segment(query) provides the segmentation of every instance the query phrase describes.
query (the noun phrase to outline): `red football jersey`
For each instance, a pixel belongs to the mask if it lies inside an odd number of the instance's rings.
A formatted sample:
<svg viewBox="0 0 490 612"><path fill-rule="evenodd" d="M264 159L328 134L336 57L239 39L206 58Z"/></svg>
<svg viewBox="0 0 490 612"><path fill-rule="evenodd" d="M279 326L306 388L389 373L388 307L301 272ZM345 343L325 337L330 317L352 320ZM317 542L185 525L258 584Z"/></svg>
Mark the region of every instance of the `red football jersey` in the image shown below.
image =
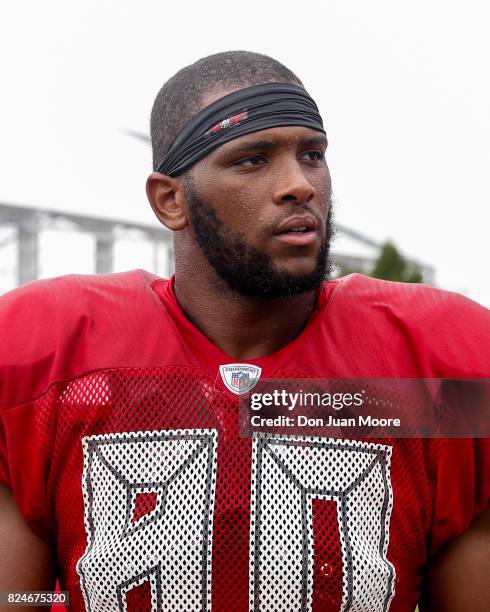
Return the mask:
<svg viewBox="0 0 490 612"><path fill-rule="evenodd" d="M71 611L168 610L267 611L326 610L413 611L419 595L423 566L445 541L467 529L474 516L490 505L490 453L487 440L408 439L367 441L265 435L251 439L239 437L238 398L222 381L219 366L237 362L210 342L181 312L171 283L141 271L103 276L72 276L36 282L13 291L0 299L0 480L10 486L21 511L33 530L56 547L62 590L70 590ZM489 371L489 316L487 310L459 295L418 285L391 283L353 275L324 284L315 310L303 332L283 350L247 363L261 367L263 378L488 377Z"/></svg>

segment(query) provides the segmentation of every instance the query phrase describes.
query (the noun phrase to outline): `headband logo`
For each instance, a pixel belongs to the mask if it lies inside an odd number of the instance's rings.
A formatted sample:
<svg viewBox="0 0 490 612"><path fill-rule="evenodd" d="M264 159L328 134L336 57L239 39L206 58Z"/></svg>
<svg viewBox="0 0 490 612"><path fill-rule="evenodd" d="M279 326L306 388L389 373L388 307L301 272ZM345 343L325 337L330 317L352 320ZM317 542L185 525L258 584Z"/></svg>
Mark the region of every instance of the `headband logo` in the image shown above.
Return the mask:
<svg viewBox="0 0 490 612"><path fill-rule="evenodd" d="M204 137L207 138L218 133L227 128L238 124L243 120L247 119L249 111L245 110L241 112L223 120L219 122L213 126L206 132L205 131Z"/></svg>

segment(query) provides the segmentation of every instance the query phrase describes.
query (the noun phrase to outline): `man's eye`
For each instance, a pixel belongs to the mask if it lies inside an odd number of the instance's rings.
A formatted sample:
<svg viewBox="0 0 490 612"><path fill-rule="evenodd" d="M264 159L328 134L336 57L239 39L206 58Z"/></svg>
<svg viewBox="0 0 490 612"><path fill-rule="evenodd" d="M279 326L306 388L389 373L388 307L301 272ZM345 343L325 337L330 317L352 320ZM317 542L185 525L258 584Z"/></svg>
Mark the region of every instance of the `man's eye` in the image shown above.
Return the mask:
<svg viewBox="0 0 490 612"><path fill-rule="evenodd" d="M261 155L255 155L248 158L241 160L237 162L237 165L246 166L255 166L259 165L264 161L264 157Z"/></svg>
<svg viewBox="0 0 490 612"><path fill-rule="evenodd" d="M311 151L307 151L302 154L302 157L307 156L307 158L311 161L318 161L324 159L324 153L321 151L317 150L313 150Z"/></svg>

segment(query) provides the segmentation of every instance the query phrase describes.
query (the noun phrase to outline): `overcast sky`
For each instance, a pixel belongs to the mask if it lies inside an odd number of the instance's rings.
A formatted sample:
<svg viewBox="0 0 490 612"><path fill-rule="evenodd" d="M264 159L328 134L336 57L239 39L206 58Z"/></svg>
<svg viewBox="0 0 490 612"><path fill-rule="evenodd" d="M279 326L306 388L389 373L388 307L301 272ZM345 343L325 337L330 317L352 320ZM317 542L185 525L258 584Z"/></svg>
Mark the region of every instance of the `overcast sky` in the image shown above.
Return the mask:
<svg viewBox="0 0 490 612"><path fill-rule="evenodd" d="M490 9L487 1L414 0L407 2L388 0L312 1L182 2L111 0L18 1L1 3L0 14L0 201L154 223L143 187L152 164L149 147L126 134L129 129L148 133L150 107L160 86L180 68L205 55L224 50L243 49L270 54L296 72L320 107L330 144L327 158L333 178L338 221L382 241L390 236L408 254L434 266L438 286L462 292L490 306L490 275L487 271L490 194L490 81L488 74ZM129 257L129 267L141 266L135 249L134 266Z"/></svg>

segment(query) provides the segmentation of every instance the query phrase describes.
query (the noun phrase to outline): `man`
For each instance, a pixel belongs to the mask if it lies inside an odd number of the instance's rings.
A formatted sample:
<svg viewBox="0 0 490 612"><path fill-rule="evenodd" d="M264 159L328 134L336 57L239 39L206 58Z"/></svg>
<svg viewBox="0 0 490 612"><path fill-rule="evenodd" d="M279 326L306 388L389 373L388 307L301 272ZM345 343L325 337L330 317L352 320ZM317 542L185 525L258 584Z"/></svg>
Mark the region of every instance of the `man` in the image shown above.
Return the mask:
<svg viewBox="0 0 490 612"><path fill-rule="evenodd" d="M272 58L242 51L212 55L180 71L163 86L155 101L151 122L154 170L147 182L147 195L159 220L174 233L175 277L168 282L141 271L97 277L75 276L29 284L2 298L1 416L3 445L0 460L2 491L0 590L50 589L55 573L70 596L72 610L413 610L423 591L426 610L487 610L490 604L487 569L489 560L489 449L483 440L419 440L360 441L264 436L250 440L239 435L237 374L275 378L488 377L488 312L458 295L424 287L377 281L357 275L325 283L332 232L331 180L325 159L326 137L319 111L295 75ZM362 471L365 485L356 499L347 496ZM334 492L306 494L305 481Z"/></svg>

